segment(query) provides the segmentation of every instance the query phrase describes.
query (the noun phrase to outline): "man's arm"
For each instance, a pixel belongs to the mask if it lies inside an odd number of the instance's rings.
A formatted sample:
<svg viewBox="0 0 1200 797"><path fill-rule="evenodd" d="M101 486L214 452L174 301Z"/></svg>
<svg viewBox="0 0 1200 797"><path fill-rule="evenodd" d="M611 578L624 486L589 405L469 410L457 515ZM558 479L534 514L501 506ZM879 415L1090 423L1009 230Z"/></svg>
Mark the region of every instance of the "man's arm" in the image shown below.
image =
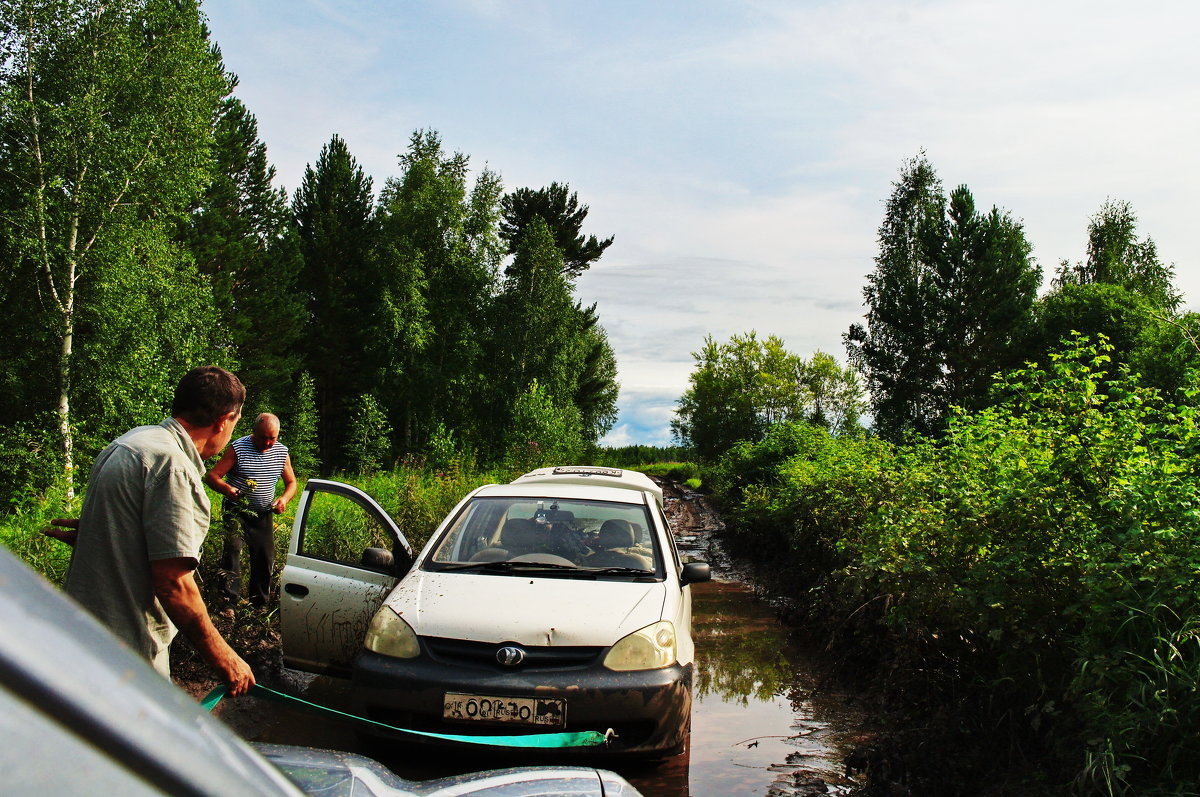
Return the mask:
<svg viewBox="0 0 1200 797"><path fill-rule="evenodd" d="M173 622L228 685L229 695L234 697L246 694L255 683L255 677L249 665L231 648L212 623L194 578L195 560L189 557L182 557L150 561L154 593Z"/></svg>
<svg viewBox="0 0 1200 797"><path fill-rule="evenodd" d="M236 452L231 444L225 450L222 456L215 466L207 472L204 478L204 482L215 491L230 499L235 500L240 497L240 491L235 487L227 483L224 478L237 463Z"/></svg>
<svg viewBox="0 0 1200 797"><path fill-rule="evenodd" d="M77 518L57 518L50 521L53 526L41 529L41 533L47 536L61 541L71 546L75 545L77 539L78 533L79 522Z"/></svg>
<svg viewBox="0 0 1200 797"><path fill-rule="evenodd" d="M289 453L286 458L282 475L284 483L284 491L273 503L273 509L276 514L282 514L285 510L288 503L294 496L297 490L297 480L291 462Z"/></svg>

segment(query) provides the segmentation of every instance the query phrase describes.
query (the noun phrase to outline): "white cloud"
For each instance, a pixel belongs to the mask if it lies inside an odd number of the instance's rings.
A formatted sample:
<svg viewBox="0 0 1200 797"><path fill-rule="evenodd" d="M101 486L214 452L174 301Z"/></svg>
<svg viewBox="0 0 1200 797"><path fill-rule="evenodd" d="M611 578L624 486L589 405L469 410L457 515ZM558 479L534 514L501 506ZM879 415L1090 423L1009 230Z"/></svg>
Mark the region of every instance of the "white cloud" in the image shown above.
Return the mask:
<svg viewBox="0 0 1200 797"><path fill-rule="evenodd" d="M436 128L447 146L499 171L510 188L568 181L591 208L586 231L617 238L601 262L579 280L580 299L595 302L618 356L623 393L619 434L635 442L666 441L667 407L682 390L705 333L721 340L750 329L779 336L804 357L819 348L844 359L840 336L861 314L861 289L872 262L883 205L902 162L924 148L948 188L966 182L983 208L998 204L1022 220L1044 270L1082 257L1087 220L1108 196L1130 201L1187 295L1200 297L1200 269L1195 268L1200 122L1200 50L1190 42L1200 8L1189 0L1136 4L1074 0L879 0L646 3L464 0L383 4L360 0L260 1L206 0L214 31L285 184L291 189L333 133L341 134L380 187L415 128Z"/></svg>

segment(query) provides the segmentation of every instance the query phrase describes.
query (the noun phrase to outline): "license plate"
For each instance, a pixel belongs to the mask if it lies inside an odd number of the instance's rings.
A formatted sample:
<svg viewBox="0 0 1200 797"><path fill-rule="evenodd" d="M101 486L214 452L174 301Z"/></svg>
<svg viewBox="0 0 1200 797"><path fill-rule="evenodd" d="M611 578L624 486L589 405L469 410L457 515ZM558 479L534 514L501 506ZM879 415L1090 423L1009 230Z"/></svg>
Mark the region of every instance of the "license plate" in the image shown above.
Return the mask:
<svg viewBox="0 0 1200 797"><path fill-rule="evenodd" d="M564 699L488 696L457 693L445 693L443 718L450 720L478 721L522 724L547 727L564 727L566 707Z"/></svg>

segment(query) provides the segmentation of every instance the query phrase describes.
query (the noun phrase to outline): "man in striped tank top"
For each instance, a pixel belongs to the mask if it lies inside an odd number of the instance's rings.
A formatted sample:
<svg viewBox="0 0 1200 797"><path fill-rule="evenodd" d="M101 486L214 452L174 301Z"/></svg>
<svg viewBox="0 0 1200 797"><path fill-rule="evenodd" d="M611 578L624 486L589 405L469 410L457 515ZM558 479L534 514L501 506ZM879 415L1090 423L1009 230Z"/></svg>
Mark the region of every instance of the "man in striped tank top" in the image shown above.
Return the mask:
<svg viewBox="0 0 1200 797"><path fill-rule="evenodd" d="M287 447L279 442L280 420L272 413L263 413L256 418L252 433L232 442L219 461L205 476L205 483L224 496L222 512L225 530L224 551L219 565L222 578L219 588L222 596L228 603L237 603L240 598L242 548L247 547L250 565L249 601L256 606L265 606L270 598L275 553L273 516L283 512L296 491L297 484ZM276 484L281 477L285 483L282 495L275 497Z"/></svg>

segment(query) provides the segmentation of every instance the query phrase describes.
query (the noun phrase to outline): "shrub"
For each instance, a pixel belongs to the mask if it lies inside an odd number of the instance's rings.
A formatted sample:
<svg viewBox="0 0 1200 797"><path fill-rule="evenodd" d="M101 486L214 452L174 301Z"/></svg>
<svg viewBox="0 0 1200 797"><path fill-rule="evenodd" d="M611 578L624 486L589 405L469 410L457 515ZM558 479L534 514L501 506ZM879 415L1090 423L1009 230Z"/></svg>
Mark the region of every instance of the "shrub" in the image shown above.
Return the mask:
<svg viewBox="0 0 1200 797"><path fill-rule="evenodd" d="M1107 373L1109 345L1078 338L1043 368L1032 364L999 380L997 406L953 419L940 442L918 440L892 450L874 441L840 441L803 427L780 428L758 444L734 447L711 475L737 534L790 546L791 562L809 560L832 626L876 627L871 643L892 688L902 691L916 727L939 716L961 741L969 765L1006 767L994 750L1007 749L1013 758L1037 754L1083 794L1179 793L1176 784L1200 782L1200 702L1194 685L1200 674L1200 553L1200 435L1195 408L1170 404L1125 371Z"/></svg>

